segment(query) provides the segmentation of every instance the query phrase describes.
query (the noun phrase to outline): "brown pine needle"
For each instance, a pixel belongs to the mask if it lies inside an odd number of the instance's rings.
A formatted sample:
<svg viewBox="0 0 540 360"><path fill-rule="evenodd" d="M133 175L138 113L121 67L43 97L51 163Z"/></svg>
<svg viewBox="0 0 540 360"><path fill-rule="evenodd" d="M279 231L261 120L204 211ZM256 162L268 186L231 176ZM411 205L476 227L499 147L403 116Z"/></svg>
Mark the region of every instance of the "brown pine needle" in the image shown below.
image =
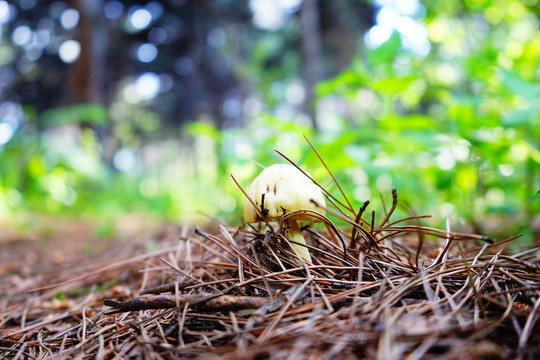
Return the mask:
<svg viewBox="0 0 540 360"><path fill-rule="evenodd" d="M141 254L139 248L117 250L119 262L91 267L82 274L67 276L65 269L54 269L25 278L23 272L4 277L0 287L0 358L72 359L199 358L245 359L274 358L316 359L321 358L360 359L395 358L424 359L451 358L540 358L540 336L538 317L540 306L540 249L530 249L514 255L505 247L517 237L509 237L492 245L485 235L464 233L423 226L418 215L394 220L397 199L394 195L388 213L373 214L369 225L362 219L368 202L355 213L347 200L335 201L324 217L313 212L301 211L287 216L303 215L324 222L325 226L308 228L305 232L308 247L314 258L314 264L298 264L293 252L280 233L235 226L229 228L214 224L192 230L177 228L175 233L159 241L157 250ZM444 249L438 249L436 239L443 239ZM343 225L338 227L333 223L337 218ZM148 286L144 295L137 291Z"/></svg>

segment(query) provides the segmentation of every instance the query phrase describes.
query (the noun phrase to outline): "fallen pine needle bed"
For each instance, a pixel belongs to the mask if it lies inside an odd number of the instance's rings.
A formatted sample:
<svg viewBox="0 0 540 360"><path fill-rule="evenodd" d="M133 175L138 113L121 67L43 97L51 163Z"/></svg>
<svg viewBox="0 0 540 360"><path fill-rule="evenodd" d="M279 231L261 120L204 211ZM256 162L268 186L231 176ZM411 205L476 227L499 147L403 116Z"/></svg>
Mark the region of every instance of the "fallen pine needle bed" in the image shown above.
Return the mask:
<svg viewBox="0 0 540 360"><path fill-rule="evenodd" d="M326 222L326 228L303 228L313 261L300 261L281 233L269 231L265 226L232 228L207 226L203 229L185 227L159 241L154 251L125 253L121 260L93 268L78 276L66 277L64 273L53 274L43 287L31 289L23 283L2 286L0 309L0 358L33 359L423 359L540 359L540 251L535 249L512 254L505 248L515 237L496 241L480 235L456 233L419 225L420 216L390 222L398 195L394 190L392 207L379 226L375 224L375 213L369 223L362 218L368 202L356 213L345 204L346 212L334 205L334 214L349 225L338 228Z"/></svg>
<svg viewBox="0 0 540 360"><path fill-rule="evenodd" d="M402 225L372 232L379 249L375 251L366 243L355 249L348 249L345 260L340 246L319 232L309 231L314 262L298 265L295 256L278 235L220 227L213 234L198 230L185 238L163 241L162 248L120 262L118 266L111 266L61 284L29 293L27 302L15 302L17 294L8 292L3 300L0 333L0 355L7 358L51 359L72 358L92 359L133 358L195 358L209 356L236 359L328 358L353 359L506 358L534 359L540 357L539 315L540 273L537 249L513 255L506 254L503 247L506 241L489 244L474 236L462 238L441 249L426 241L420 250L417 236L424 228ZM86 295L66 295L55 303L59 293L69 294L81 286L92 288ZM122 277L126 270L130 274L111 288L98 290L99 285Z"/></svg>

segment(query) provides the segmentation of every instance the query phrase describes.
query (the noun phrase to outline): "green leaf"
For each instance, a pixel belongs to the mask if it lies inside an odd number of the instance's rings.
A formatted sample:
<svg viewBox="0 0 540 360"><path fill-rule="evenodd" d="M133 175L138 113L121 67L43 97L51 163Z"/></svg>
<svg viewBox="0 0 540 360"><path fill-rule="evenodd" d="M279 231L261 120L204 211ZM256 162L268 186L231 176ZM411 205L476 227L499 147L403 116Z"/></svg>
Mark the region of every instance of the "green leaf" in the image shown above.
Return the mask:
<svg viewBox="0 0 540 360"><path fill-rule="evenodd" d="M316 85L315 90L317 98L320 98L331 95L345 95L349 91L356 92L360 88L366 86L368 79L367 75L359 69L349 69L344 71L332 80L324 81Z"/></svg>
<svg viewBox="0 0 540 360"><path fill-rule="evenodd" d="M535 103L524 109L516 110L512 110L503 115L503 124L508 127L525 124L535 125L538 121L538 117L540 116L540 103Z"/></svg>
<svg viewBox="0 0 540 360"><path fill-rule="evenodd" d="M394 59L400 51L401 47L401 38L398 32L394 31L390 37L386 42L382 44L378 47L369 51L367 55L368 60L372 65L376 65L388 63L392 63Z"/></svg>
<svg viewBox="0 0 540 360"><path fill-rule="evenodd" d="M532 199L527 202L530 203L539 198L540 198L540 190L538 190L536 194Z"/></svg>
<svg viewBox="0 0 540 360"><path fill-rule="evenodd" d="M206 136L216 141L220 138L220 134L218 129L213 125L209 123L205 122L198 121L188 124L185 128L186 132L193 136Z"/></svg>
<svg viewBox="0 0 540 360"><path fill-rule="evenodd" d="M391 131L412 130L424 130L429 132L430 134L434 131L439 127L439 121L430 117L426 115L420 114L410 114L412 115L398 116L387 116L379 121L379 126L383 129Z"/></svg>
<svg viewBox="0 0 540 360"><path fill-rule="evenodd" d="M506 70L502 70L503 76L502 83L505 88L518 95L520 95L529 100L538 100L540 97L540 84L536 83L530 82L524 79L517 74Z"/></svg>
<svg viewBox="0 0 540 360"><path fill-rule="evenodd" d="M469 193L475 191L478 181L478 169L474 166L463 166L458 169L456 174L456 178L455 182L458 187L464 191Z"/></svg>
<svg viewBox="0 0 540 360"><path fill-rule="evenodd" d="M393 77L385 79L381 79L373 82L371 84L372 89L376 91L381 91L391 95L393 94L402 93L410 86L412 82L416 80L419 77L416 75L408 75L410 76L397 77Z"/></svg>
<svg viewBox="0 0 540 360"><path fill-rule="evenodd" d="M41 118L42 123L46 126L55 126L71 124L90 123L90 124L103 125L107 122L108 116L107 108L97 104L76 104L78 105L68 106L47 110L42 113Z"/></svg>

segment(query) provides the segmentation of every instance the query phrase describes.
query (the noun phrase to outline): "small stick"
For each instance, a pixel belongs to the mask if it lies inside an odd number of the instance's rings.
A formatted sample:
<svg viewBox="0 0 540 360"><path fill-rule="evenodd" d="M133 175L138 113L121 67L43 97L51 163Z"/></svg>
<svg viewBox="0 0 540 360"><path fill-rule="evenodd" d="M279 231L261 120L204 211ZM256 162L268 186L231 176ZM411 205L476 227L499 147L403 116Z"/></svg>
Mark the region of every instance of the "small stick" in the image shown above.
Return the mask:
<svg viewBox="0 0 540 360"><path fill-rule="evenodd" d="M355 223L357 223L359 227L360 225L361 217L365 211L370 202L371 201L367 200L363 204L359 210L359 211L355 219ZM350 245L352 249L356 249L357 239L357 234L358 236L357 230L355 226L354 225L352 230L351 237L351 241Z"/></svg>
<svg viewBox="0 0 540 360"><path fill-rule="evenodd" d="M104 305L114 308L106 312L107 314L154 309L165 309L178 307L182 307L186 304L198 311L204 312L225 311L236 311L246 309L257 309L272 299L267 297L250 296L214 295L203 296L190 294L192 295L182 295L178 296L172 295L146 296L136 297L126 301L120 301L113 299L104 299Z"/></svg>
<svg viewBox="0 0 540 360"><path fill-rule="evenodd" d="M354 214L354 211L352 207L345 204L329 192L306 172L297 165L290 159L285 155L279 151L275 149L273 150L294 166L312 181L318 186L321 188L321 189L326 195L331 202L336 202L340 205L348 210ZM340 208L336 206L337 209L345 216L346 216Z"/></svg>
<svg viewBox="0 0 540 360"><path fill-rule="evenodd" d="M340 191L343 197L349 206L349 208L353 210L353 206L351 204L344 191L335 177L331 171L311 142L309 140L305 134L303 136L310 146L323 165L326 169L332 178L334 182Z"/></svg>
<svg viewBox="0 0 540 360"><path fill-rule="evenodd" d="M382 222L380 226L380 228L383 228L384 226L388 221L390 217L394 211L397 205L398 201L397 191L396 188L393 188L392 191L392 206L390 210Z"/></svg>

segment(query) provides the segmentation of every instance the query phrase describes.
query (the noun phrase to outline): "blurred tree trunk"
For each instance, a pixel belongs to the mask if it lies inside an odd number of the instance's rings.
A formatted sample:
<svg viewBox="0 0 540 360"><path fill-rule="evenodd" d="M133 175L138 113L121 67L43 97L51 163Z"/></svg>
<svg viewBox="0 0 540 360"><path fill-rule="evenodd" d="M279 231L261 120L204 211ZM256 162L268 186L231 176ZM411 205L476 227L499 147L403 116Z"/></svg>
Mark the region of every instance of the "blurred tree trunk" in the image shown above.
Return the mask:
<svg viewBox="0 0 540 360"><path fill-rule="evenodd" d="M78 35L77 39L81 46L81 52L79 58L72 66L70 76L70 92L71 102L76 103L80 102L106 104L106 98L104 95L104 84L106 64L105 58L108 45L108 38L105 25L98 22L104 6L104 0L70 0L70 5L79 12L80 17L78 29Z"/></svg>
<svg viewBox="0 0 540 360"><path fill-rule="evenodd" d="M322 54L321 47L320 15L318 5L318 0L304 0L301 10L302 36L302 47L304 67L304 80L306 91L306 96L304 102L304 109L311 119L314 128L317 129L316 108L314 102L314 87L322 78L321 59Z"/></svg>
<svg viewBox="0 0 540 360"><path fill-rule="evenodd" d="M68 102L73 104L82 103L88 103L99 104L106 107L110 104L106 86L107 65L107 54L109 50L109 27L104 23L102 16L105 0L70 0L68 4L79 12L79 19L77 39L81 47L81 53L76 62L71 66L69 76L69 87ZM87 122L80 122L80 128L91 128L103 145L103 150L101 154L102 160L109 167L113 168L113 157L116 150L116 146L107 145L106 139L112 138L110 126L100 126Z"/></svg>

